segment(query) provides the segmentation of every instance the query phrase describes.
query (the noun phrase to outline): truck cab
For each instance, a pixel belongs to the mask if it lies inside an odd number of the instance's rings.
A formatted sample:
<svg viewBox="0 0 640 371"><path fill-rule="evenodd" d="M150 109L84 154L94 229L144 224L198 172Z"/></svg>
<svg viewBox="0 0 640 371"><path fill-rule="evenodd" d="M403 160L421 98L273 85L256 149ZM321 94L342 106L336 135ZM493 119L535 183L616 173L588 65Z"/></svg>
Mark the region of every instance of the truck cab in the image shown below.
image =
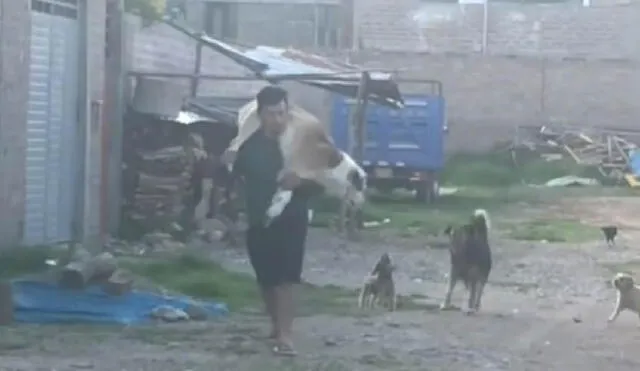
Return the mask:
<svg viewBox="0 0 640 371"><path fill-rule="evenodd" d="M405 104L404 108L396 109L370 103L367 108L365 129L366 139L363 158L360 164L367 172L369 177L368 183L370 187L386 193L398 188L413 191L417 200L421 202L433 202L438 194L438 174L444 166L444 138L446 130L445 100L442 95L439 82L433 82L438 86L429 94L413 94L403 96ZM338 147L343 150L348 149L349 122L355 99L343 97L334 97L332 134Z"/></svg>

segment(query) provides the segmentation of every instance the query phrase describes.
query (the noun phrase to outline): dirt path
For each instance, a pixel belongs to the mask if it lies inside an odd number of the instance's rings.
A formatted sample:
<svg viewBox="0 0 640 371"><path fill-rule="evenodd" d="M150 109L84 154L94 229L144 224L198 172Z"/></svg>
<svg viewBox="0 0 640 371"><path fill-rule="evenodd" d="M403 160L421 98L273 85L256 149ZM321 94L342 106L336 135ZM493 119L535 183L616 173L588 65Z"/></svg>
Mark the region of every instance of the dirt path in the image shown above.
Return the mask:
<svg viewBox="0 0 640 371"><path fill-rule="evenodd" d="M495 265L483 302L484 308L478 315L469 317L457 312L440 312L436 310L407 311L385 314L339 317L326 315L302 318L297 323L297 345L301 354L295 361L272 358L263 337L267 330L264 319L258 314L237 314L217 323L180 325L138 329L92 329L89 338L85 328L65 327L63 331L53 328L19 327L8 333L13 340L0 349L0 370L152 370L156 371L201 370L205 371L232 370L244 371L295 370L462 370L582 370L591 371L613 369L620 371L640 369L640 323L637 316L625 313L613 324L606 323L615 294L606 282L612 273L601 264L614 261L623 262L637 257L631 243L638 237L631 229L616 249L606 249L600 241L578 245L562 245L508 241L495 232L492 237ZM369 235L360 243L344 247L325 231L313 230L310 236L304 279L315 284L332 284L355 289L382 252L389 251L398 266L397 283L399 291L434 308L443 296L448 263L447 251L428 247L429 240L397 240ZM211 253L215 259L234 270L249 271L243 250L216 249ZM604 210L582 205L605 220ZM461 303L466 293L460 287L454 299ZM634 224L632 213L623 213L626 224ZM611 211L610 204L597 201L593 205L603 205Z"/></svg>

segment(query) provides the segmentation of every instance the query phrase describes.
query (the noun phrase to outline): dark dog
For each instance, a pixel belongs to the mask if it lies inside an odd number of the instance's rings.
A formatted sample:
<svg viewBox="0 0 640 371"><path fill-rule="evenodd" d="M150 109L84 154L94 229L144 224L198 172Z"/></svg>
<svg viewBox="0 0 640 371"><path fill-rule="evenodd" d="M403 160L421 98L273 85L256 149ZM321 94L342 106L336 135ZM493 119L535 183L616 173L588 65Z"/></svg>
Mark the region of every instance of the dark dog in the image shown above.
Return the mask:
<svg viewBox="0 0 640 371"><path fill-rule="evenodd" d="M379 301L385 307L391 311L395 311L397 307L397 297L392 272L394 271L394 267L388 254L384 253L374 267L371 274L365 278L358 300L358 304L359 308L373 308Z"/></svg>
<svg viewBox="0 0 640 371"><path fill-rule="evenodd" d="M605 239L606 242L609 247L611 247L615 246L615 239L617 235L619 229L615 226L603 226L605 227L601 227L601 229L604 235Z"/></svg>
<svg viewBox="0 0 640 371"><path fill-rule="evenodd" d="M445 310L451 308L451 297L456 284L460 280L464 281L465 286L470 292L466 312L470 314L480 309L483 291L492 267L492 260L491 251L488 240L488 232L490 228L489 215L485 210L479 209L474 212L469 223L459 227L448 226L444 233L450 237L450 255L451 261L448 288L441 309Z"/></svg>

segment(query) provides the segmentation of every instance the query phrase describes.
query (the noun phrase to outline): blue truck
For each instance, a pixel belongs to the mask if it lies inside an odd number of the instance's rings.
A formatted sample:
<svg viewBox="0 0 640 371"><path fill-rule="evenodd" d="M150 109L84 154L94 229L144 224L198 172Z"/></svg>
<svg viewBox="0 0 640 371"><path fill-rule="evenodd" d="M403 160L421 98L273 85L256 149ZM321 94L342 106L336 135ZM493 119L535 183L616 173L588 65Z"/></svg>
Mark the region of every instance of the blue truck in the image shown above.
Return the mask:
<svg viewBox="0 0 640 371"><path fill-rule="evenodd" d="M403 96L406 106L402 109L394 109L371 103L367 106L366 119L366 137L364 155L359 161L369 176L369 186L385 193L398 189L406 189L414 192L416 199L421 202L429 203L434 201L438 194L438 174L444 166L444 150L443 145L446 128L445 102L439 82L434 82L436 87L431 94L413 95ZM333 109L332 134L337 146L343 150L348 148L349 120L355 99L339 96L335 96Z"/></svg>

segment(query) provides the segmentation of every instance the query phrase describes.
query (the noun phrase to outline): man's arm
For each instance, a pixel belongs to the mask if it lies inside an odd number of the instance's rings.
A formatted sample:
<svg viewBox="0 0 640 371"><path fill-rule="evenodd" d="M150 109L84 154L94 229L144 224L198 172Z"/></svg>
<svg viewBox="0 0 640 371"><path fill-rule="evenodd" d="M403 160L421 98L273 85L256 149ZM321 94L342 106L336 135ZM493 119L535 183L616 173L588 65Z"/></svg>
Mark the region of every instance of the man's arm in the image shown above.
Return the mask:
<svg viewBox="0 0 640 371"><path fill-rule="evenodd" d="M316 182L311 180L306 179L302 179L298 187L296 187L296 192L304 197L308 198L322 194L324 190L322 186Z"/></svg>

